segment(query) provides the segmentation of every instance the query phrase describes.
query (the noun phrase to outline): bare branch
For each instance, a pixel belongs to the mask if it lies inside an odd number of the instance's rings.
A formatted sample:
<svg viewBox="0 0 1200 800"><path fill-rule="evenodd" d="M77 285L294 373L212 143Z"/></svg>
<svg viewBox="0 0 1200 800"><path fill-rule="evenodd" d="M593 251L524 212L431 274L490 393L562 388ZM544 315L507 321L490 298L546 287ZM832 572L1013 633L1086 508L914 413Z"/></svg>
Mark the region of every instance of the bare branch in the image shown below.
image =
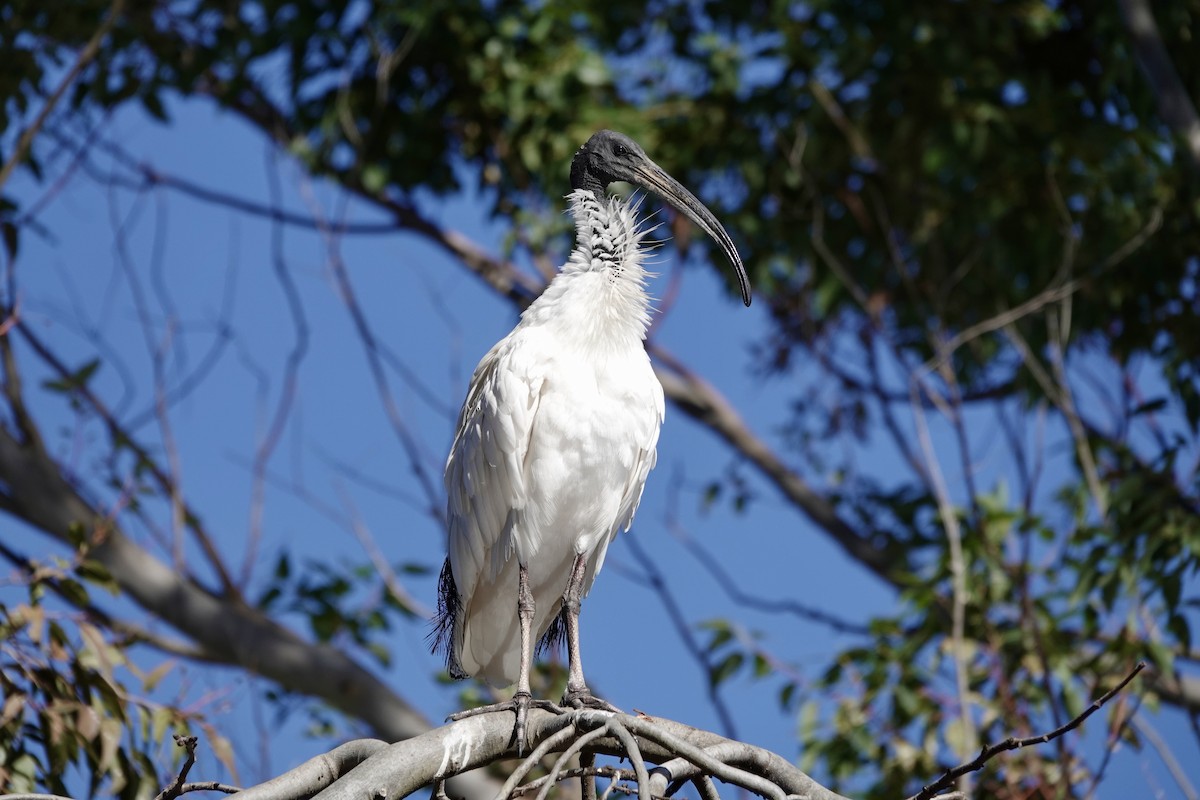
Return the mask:
<svg viewBox="0 0 1200 800"><path fill-rule="evenodd" d="M293 327L293 341L284 362L282 383L277 401L266 430L262 435L255 449L252 472L252 489L249 528L242 565L241 587L248 585L256 558L258 545L262 537L262 528L265 505L265 474L271 458L281 439L295 402L300 367L308 351L310 331L302 299L283 255L283 228L276 222L271 225L270 248L272 270L284 296ZM274 205L278 205L281 188L279 184L277 154L272 153L273 158L268 159L268 184Z"/></svg>
<svg viewBox="0 0 1200 800"><path fill-rule="evenodd" d="M431 477L417 439L405 421L390 386L377 338L358 299L348 270L342 258L337 238L327 230L321 230L327 248L328 262L340 299L346 307L363 348L374 383L385 413L408 459L410 471L423 491L427 505L425 512L441 526L445 525L444 499L439 482Z"/></svg>
<svg viewBox="0 0 1200 800"><path fill-rule="evenodd" d="M382 736L393 739L417 735L430 725L419 713L361 665L333 646L311 643L247 605L207 591L187 575L181 575L126 536L112 520L92 508L62 474L58 466L44 454L22 446L7 429L0 427L0 480L5 483L13 500L12 509L20 518L69 547L77 531L81 529L90 543L87 554L105 567L131 600L195 641L212 660L242 667L300 693L326 700L332 706L364 722Z"/></svg>
<svg viewBox="0 0 1200 800"><path fill-rule="evenodd" d="M969 692L964 635L966 603L966 568L962 545L962 534L957 512L953 505L940 463L935 453L924 409L919 399L922 392L934 396L924 380L924 373L919 370L912 374L912 411L920 447L925 459L924 470L934 491L939 515L946 536L950 558L950 568L952 585L951 640L959 718L965 738L963 754L968 753L977 745L978 733L971 711L971 696ZM971 794L970 771L959 774L959 789L965 794ZM946 356L941 356L938 363L946 364ZM949 410L950 417L957 416L956 410Z"/></svg>
<svg viewBox="0 0 1200 800"><path fill-rule="evenodd" d="M578 734L574 724L566 724L541 741L510 775L499 793L498 797L508 797L532 769L536 767L545 756L566 744Z"/></svg>
<svg viewBox="0 0 1200 800"><path fill-rule="evenodd" d="M665 579L660 571L635 537L625 537L625 542L636 558L644 573L644 580L656 594L672 622L677 634L692 657L706 673L710 673L713 667L708 656L697 641L688 622L666 583ZM708 680L708 693L710 702L716 712L725 733L731 737L736 736L735 723L730 709L720 694L718 685Z"/></svg>
<svg viewBox="0 0 1200 800"><path fill-rule="evenodd" d="M314 757L283 774L256 786L243 790L240 800L294 800L310 796L340 779L371 756L388 747L386 742L376 739L358 739L343 744L326 753Z"/></svg>
<svg viewBox="0 0 1200 800"><path fill-rule="evenodd" d="M95 60L105 37L110 33L123 12L125 0L114 0L104 21L99 25L66 74L48 98L34 120L21 134L10 157L0 168L0 187L4 186L15 168L28 156L34 139L42 129L51 113L66 92L87 66Z"/></svg>
<svg viewBox="0 0 1200 800"><path fill-rule="evenodd" d="M898 587L905 565L887 554L842 518L831 503L785 463L769 445L754 433L724 396L704 379L686 367L668 351L654 343L647 343L647 349L656 361L655 370L667 396L686 414L707 427L758 469L792 503L805 513L811 521L830 535L845 552L888 584Z"/></svg>
<svg viewBox="0 0 1200 800"><path fill-rule="evenodd" d="M202 782L189 782L182 785L179 789L180 795L192 792L203 791L209 792L214 791L221 792L227 794L234 794L241 791L240 787L233 786L215 781L206 781Z"/></svg>
<svg viewBox="0 0 1200 800"><path fill-rule="evenodd" d="M811 800L845 800L841 796L825 788L783 758L768 751L661 718L588 710L572 711L557 715L541 709L530 709L527 737L535 746L497 796L503 799L532 788L519 786L529 770L549 753L569 750L578 739L587 737L589 749L622 757L633 756L635 777L640 778L638 791L644 799L660 781L671 782L674 776L657 769L652 776L639 761L676 765L682 771L707 774L774 800L782 800L789 795L805 796ZM316 797L385 797L398 800L440 779L517 755L512 738L512 716L509 711L467 717L410 740L379 749L339 781L326 785ZM246 790L246 800L291 800L299 795L268 790L266 784ZM554 782L552 775L536 785L542 790ZM593 768L590 774L604 774Z"/></svg>
<svg viewBox="0 0 1200 800"><path fill-rule="evenodd" d="M975 759L947 771L936 781L923 787L921 791L909 798L909 800L929 800L939 791L945 788L962 775L979 770L989 761L1000 753L1052 741L1078 727L1090 716L1129 684L1146 666L1145 662L1139 662L1128 675L1124 678L1112 689L1093 702L1088 708L1065 724L1048 733L1021 739L1009 738L997 744L985 746Z"/></svg>
<svg viewBox="0 0 1200 800"><path fill-rule="evenodd" d="M197 744L197 737L174 734L174 740L177 746L185 748L186 752L185 760L176 778L161 792L156 796L155 800L172 800L179 797L188 773L195 762L195 752Z"/></svg>
<svg viewBox="0 0 1200 800"><path fill-rule="evenodd" d="M98 396L86 385L73 387L74 395L85 402L104 424L113 440L129 448L137 458L139 463L155 481L163 493L170 497L176 496L177 492L174 482L145 448L140 445L121 424ZM216 573L225 593L235 598L241 596L225 568L224 563L195 510L184 504L183 509L185 519L210 564ZM36 354L61 378L68 379L73 372L54 354L26 324L18 322L17 329ZM42 453L42 457L48 461L48 456Z"/></svg>
<svg viewBox="0 0 1200 800"><path fill-rule="evenodd" d="M770 599L757 596L744 591L734 578L727 572L718 559L678 525L672 525L670 529L675 538L683 544L718 584L731 600L741 606L770 613L787 613L802 619L824 625L837 632L861 636L870 635L868 626L848 621L821 609L798 602L790 598Z"/></svg>
<svg viewBox="0 0 1200 800"><path fill-rule="evenodd" d="M1187 800L1198 800L1200 795L1189 779L1168 745L1154 727L1149 724L1141 714L1134 714L1131 719L1131 723L1136 730L1146 738L1157 753Z"/></svg>

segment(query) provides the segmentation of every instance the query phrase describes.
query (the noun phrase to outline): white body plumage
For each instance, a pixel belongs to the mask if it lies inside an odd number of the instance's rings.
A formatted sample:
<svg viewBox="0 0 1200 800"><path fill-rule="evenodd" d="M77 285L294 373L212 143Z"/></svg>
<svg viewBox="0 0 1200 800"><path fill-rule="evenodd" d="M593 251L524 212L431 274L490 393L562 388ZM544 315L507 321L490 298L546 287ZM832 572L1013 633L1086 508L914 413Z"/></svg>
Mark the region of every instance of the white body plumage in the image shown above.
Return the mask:
<svg viewBox="0 0 1200 800"><path fill-rule="evenodd" d="M523 314L520 323L481 360L473 375L445 471L449 516L449 561L459 605L448 634L451 672L478 676L499 687L516 681L522 653L518 615L514 613L519 564L525 564L534 601L533 634L539 639L558 614L576 556L586 555L585 595L600 570L612 538L631 524L654 460L664 409L664 394L642 345L650 318L641 242L634 203L614 197L599 199L592 191L578 190L568 196L577 227L577 248L545 291Z"/></svg>

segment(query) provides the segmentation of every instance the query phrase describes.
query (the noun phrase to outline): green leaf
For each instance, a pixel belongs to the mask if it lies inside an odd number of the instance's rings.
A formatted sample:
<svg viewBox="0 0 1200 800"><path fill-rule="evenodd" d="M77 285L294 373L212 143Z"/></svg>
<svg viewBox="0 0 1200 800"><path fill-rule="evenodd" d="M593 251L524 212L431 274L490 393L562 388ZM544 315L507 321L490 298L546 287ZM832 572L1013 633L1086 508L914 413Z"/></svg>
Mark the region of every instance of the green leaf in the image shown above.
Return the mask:
<svg viewBox="0 0 1200 800"><path fill-rule="evenodd" d="M741 667L745 659L744 655L740 652L735 652L729 654L714 666L710 670L709 675L710 685L715 688L735 674Z"/></svg>
<svg viewBox="0 0 1200 800"><path fill-rule="evenodd" d="M57 379L50 379L43 381L43 387L51 391L62 393L68 393L85 388L88 382L98 369L101 363L98 358L94 358L83 365L75 371Z"/></svg>
<svg viewBox="0 0 1200 800"><path fill-rule="evenodd" d="M766 677L772 674L773 670L768 660L762 654L756 653L753 656L753 678L760 679Z"/></svg>
<svg viewBox="0 0 1200 800"><path fill-rule="evenodd" d="M1166 626L1167 631L1172 634L1179 643L1181 652L1189 652L1191 649L1191 643L1192 639L1190 630L1190 626L1185 615L1178 613L1173 613L1168 616Z"/></svg>
<svg viewBox="0 0 1200 800"><path fill-rule="evenodd" d="M388 184L388 171L385 166L378 164L370 164L362 170L362 182L365 189L372 194L381 194Z"/></svg>

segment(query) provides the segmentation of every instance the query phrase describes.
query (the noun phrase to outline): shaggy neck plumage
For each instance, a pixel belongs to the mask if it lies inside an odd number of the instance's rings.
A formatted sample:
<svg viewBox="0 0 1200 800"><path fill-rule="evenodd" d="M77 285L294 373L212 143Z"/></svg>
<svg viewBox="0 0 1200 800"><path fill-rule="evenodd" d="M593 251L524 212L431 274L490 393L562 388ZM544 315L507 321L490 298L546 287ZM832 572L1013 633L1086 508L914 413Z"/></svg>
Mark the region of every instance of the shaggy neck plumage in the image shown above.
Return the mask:
<svg viewBox="0 0 1200 800"><path fill-rule="evenodd" d="M639 227L636 215L637 203L578 188L567 196L576 225L576 245L567 262L543 294L524 314L532 322L568 321L584 338L602 346L618 338L644 339L649 322L649 298L645 289L644 252L640 244L648 231Z"/></svg>

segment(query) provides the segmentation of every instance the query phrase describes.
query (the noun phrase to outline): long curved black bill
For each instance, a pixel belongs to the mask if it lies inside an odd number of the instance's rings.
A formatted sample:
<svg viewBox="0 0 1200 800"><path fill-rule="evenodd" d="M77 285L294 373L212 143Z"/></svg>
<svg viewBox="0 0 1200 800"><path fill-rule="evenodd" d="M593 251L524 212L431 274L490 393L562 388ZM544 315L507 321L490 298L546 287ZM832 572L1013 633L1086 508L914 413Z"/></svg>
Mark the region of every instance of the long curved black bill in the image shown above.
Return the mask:
<svg viewBox="0 0 1200 800"><path fill-rule="evenodd" d="M690 219L722 248L737 274L744 305L751 306L751 287L742 261L729 235L712 213L688 190L656 164L648 160L635 169L639 184L657 194Z"/></svg>

